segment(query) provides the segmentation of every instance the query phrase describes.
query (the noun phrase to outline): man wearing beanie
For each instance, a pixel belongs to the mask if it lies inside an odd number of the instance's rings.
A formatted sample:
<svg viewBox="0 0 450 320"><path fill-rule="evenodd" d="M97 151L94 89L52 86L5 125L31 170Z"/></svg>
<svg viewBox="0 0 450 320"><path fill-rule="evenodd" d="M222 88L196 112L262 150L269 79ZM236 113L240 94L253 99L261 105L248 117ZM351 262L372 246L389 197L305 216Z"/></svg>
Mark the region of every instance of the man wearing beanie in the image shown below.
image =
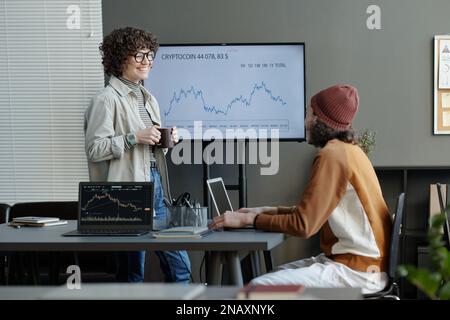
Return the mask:
<svg viewBox="0 0 450 320"><path fill-rule="evenodd" d="M372 293L382 290L387 284L388 253L392 223L375 171L370 161L357 143L354 131L351 125L360 105L357 89L352 86L339 84L321 91L312 97L306 116L306 138L307 142L321 148L314 160L310 179L298 203L290 207L272 207L242 208L236 212L226 212L213 220L211 228L240 227L252 223L256 229L285 233L307 239L321 230L320 246L323 253L318 256L289 263L278 267L275 271L253 279L251 284L301 284L307 287L360 287L363 293Z"/></svg>

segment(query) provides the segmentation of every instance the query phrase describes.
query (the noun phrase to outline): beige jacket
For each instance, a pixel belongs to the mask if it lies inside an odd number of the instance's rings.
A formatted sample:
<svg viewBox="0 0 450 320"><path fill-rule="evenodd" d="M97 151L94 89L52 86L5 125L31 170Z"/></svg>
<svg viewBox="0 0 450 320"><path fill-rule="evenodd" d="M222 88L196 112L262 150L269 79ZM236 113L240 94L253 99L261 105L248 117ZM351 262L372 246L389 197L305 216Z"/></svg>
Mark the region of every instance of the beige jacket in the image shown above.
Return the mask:
<svg viewBox="0 0 450 320"><path fill-rule="evenodd" d="M84 125L85 139L85 149L87 157L90 181L134 181L138 182L149 181L150 177L150 151L148 145L139 144L130 150L125 150L125 137L128 133L137 131L146 128L140 117L138 107L138 99L131 89L115 77L111 76L109 84L94 97L85 113ZM160 112L158 103L154 96L141 86L144 96L145 106L153 121L161 126ZM162 179L165 196L170 198L170 193L165 156L166 151L155 147L155 153Z"/></svg>
<svg viewBox="0 0 450 320"><path fill-rule="evenodd" d="M282 232L305 238L309 237L321 230L321 248L327 257L337 262L342 263L355 270L364 272L387 271L390 239L392 224L388 209L384 200L378 179L370 161L359 146L332 139L318 154L314 161L310 180L299 202L293 207L279 207L277 211L278 215L260 214L256 221L256 228Z"/></svg>

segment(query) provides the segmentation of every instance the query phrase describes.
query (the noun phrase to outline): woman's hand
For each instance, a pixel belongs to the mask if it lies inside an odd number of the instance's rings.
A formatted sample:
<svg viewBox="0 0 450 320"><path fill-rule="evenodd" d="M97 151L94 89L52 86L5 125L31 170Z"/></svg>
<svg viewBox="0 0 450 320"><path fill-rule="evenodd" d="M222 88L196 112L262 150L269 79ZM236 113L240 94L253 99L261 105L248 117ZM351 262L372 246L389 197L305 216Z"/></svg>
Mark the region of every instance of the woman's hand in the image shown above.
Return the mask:
<svg viewBox="0 0 450 320"><path fill-rule="evenodd" d="M156 145L160 141L161 135L160 131L158 130L158 126L152 126L136 132L136 139L138 144Z"/></svg>
<svg viewBox="0 0 450 320"><path fill-rule="evenodd" d="M175 144L179 142L179 138L178 133L176 126L174 126L173 128L172 126L171 136L172 140Z"/></svg>
<svg viewBox="0 0 450 320"><path fill-rule="evenodd" d="M209 226L210 229L218 229L226 227L233 228L238 228L243 227L247 225L252 225L257 214L253 212L246 213L238 212L227 211L221 215L214 218L212 223Z"/></svg>

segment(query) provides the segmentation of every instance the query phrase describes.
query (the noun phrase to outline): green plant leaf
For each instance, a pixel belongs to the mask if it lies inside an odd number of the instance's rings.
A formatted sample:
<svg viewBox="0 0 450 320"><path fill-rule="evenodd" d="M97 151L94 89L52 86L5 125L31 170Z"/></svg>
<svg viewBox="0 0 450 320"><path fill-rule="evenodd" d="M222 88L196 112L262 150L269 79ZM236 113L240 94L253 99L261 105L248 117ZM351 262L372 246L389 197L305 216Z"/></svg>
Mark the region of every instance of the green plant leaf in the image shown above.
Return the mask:
<svg viewBox="0 0 450 320"><path fill-rule="evenodd" d="M429 247L432 249L436 249L441 247L445 244L444 243L442 240L442 236L439 232L435 232L432 230L431 230L428 232L427 239L429 243Z"/></svg>
<svg viewBox="0 0 450 320"><path fill-rule="evenodd" d="M445 254L443 251L442 268L442 275L445 281L449 281L450 279L450 253L449 251L445 249Z"/></svg>
<svg viewBox="0 0 450 320"><path fill-rule="evenodd" d="M426 295L432 299L438 299L436 294L440 286L442 279L441 275L438 273L431 273L430 271L423 269L417 269L416 267L409 265L405 266L402 266L398 269L400 274L401 275L406 276L409 281L423 291Z"/></svg>
<svg viewBox="0 0 450 320"><path fill-rule="evenodd" d="M450 300L450 282L446 282L443 287L439 290L439 299L444 300Z"/></svg>
<svg viewBox="0 0 450 320"><path fill-rule="evenodd" d="M413 284L425 293L425 294L432 299L450 299L450 286L449 282L450 276L450 254L443 241L443 236L441 233L442 227L446 220L446 215L442 213L434 216L431 221L427 235L427 239L429 244L429 253L433 267L435 268L436 272L432 272L424 269L418 269L412 265L401 266L397 269L400 276L405 277Z"/></svg>
<svg viewBox="0 0 450 320"><path fill-rule="evenodd" d="M408 269L407 266L401 265L397 268L397 274L401 277L407 277L408 273Z"/></svg>
<svg viewBox="0 0 450 320"><path fill-rule="evenodd" d="M441 213L441 214L434 215L431 220L431 226L430 224L431 229L436 229L439 231L441 227L442 227L446 220L446 219L445 215Z"/></svg>

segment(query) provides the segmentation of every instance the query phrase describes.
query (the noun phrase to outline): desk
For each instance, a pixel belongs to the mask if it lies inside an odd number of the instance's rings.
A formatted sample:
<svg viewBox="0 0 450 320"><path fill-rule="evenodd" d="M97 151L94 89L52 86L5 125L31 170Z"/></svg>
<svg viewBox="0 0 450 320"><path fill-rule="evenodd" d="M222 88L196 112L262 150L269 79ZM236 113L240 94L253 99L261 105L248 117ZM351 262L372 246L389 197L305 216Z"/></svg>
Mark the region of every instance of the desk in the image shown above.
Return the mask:
<svg viewBox="0 0 450 320"><path fill-rule="evenodd" d="M153 283L151 284L82 284L80 290L70 290L65 286L32 286L0 287L0 300L80 300L151 300L214 300L235 299L236 295L240 288L236 286L209 286L205 287L198 284L185 285L179 284L167 284ZM358 288L305 288L305 290L299 298L299 300L357 300L362 299L361 290Z"/></svg>
<svg viewBox="0 0 450 320"><path fill-rule="evenodd" d="M212 233L201 239L155 239L149 234L136 237L63 237L62 234L76 229L77 225L76 221L71 220L67 225L38 228L28 227L17 229L10 227L5 224L0 225L0 252L37 251L113 251L166 250L211 251L211 272L208 272L207 279L209 284L218 285L221 281L221 261L225 261L229 265L231 281L234 285L243 286L243 281L239 256L239 251L268 251L283 242L285 238L284 234L251 230L243 232L224 231Z"/></svg>

